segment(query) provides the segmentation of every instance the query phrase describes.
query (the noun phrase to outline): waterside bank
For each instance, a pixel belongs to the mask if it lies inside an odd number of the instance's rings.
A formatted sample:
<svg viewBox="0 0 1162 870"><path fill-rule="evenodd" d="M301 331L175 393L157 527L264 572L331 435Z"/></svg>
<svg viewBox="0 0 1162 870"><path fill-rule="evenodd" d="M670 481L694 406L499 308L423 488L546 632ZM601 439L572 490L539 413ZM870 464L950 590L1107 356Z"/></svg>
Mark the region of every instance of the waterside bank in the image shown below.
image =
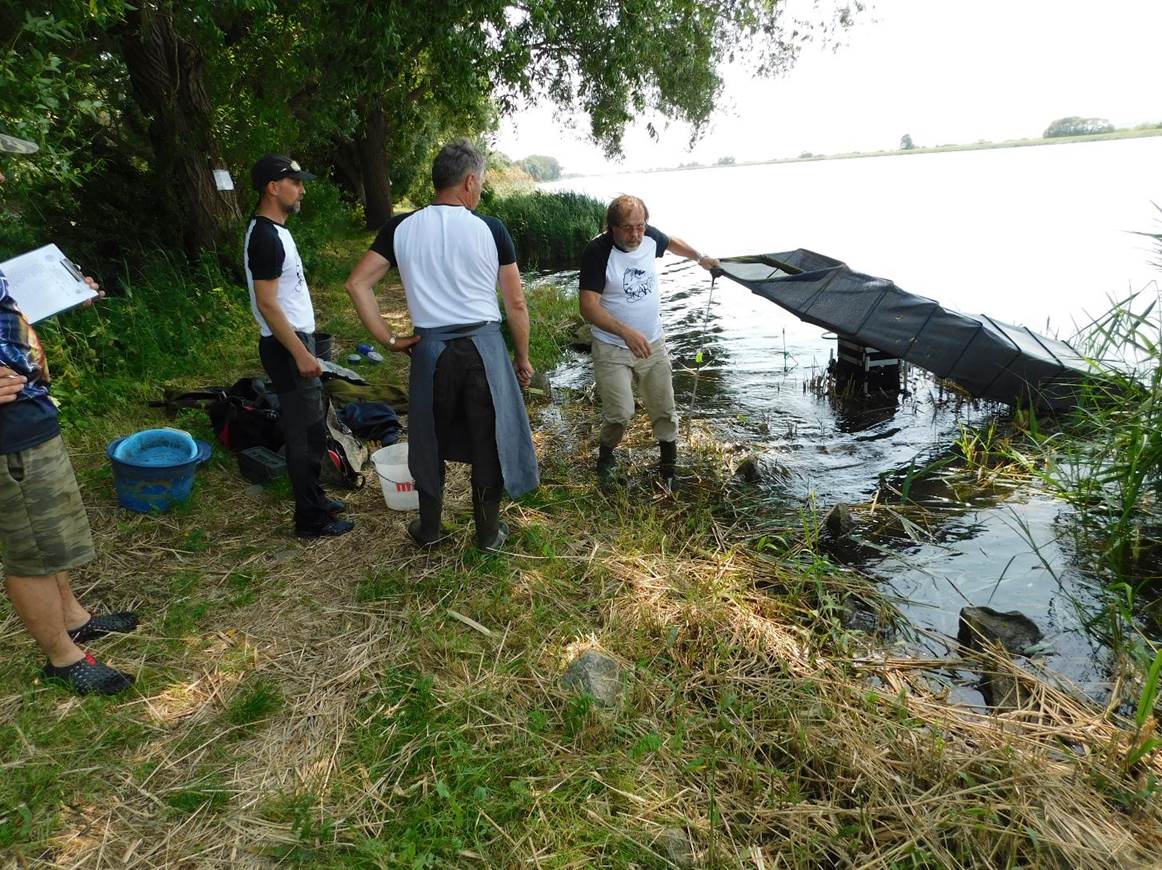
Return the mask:
<svg viewBox="0 0 1162 870"><path fill-rule="evenodd" d="M1140 727L1045 684L1001 654L977 663L1028 688L1018 709L999 714L949 704L937 674L963 663L903 658L875 634L846 628L845 609L857 597L886 624L890 611L867 580L833 565L820 544L819 519L795 509L756 518L733 471L740 458L700 423L688 435L690 483L674 497L651 485L649 434L640 426L630 433L631 483L610 497L597 492L589 465L595 437L594 398L583 388L532 406L544 484L504 512L516 531L504 556L481 556L472 549L466 477L451 475L448 546L420 554L405 540L404 515L388 512L374 485L351 495L354 534L307 546L290 537L290 505L283 491L250 488L238 477L233 457L217 450L187 508L159 517L127 515L115 504L102 446L112 436L164 421L159 413L124 404L67 433L98 543L98 561L76 577L89 600L140 608L146 623L138 634L101 643L110 660L142 674L129 699L77 699L36 683L33 647L5 604L0 612L0 736L0 843L14 861L86 867L112 857L126 866L260 866L276 861L315 867L536 866L927 866L996 865L1146 866L1158 852L1162 817L1155 788L1162 761L1144 748L1156 724ZM362 338L340 280L367 240L356 236L327 250L312 283L323 329L335 335L340 357ZM548 286L532 293L537 368L550 366L568 337L574 302ZM606 657L617 691L604 704L561 685L569 664L589 649ZM221 339L222 372L187 373L181 387L257 370L252 334L242 329ZM393 329L407 328L401 290L392 286L381 298ZM406 360L391 354L371 379L399 385ZM204 414L186 410L174 422L206 438Z"/></svg>

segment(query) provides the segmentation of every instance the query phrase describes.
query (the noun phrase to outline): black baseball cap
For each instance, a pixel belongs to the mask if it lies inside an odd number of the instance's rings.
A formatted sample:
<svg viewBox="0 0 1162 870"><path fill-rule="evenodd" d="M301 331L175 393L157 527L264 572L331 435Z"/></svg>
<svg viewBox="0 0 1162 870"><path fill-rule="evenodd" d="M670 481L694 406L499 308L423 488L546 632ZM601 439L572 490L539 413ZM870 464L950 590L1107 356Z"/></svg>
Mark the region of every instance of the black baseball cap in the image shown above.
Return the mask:
<svg viewBox="0 0 1162 870"><path fill-rule="evenodd" d="M306 181L314 180L316 176L302 169L298 163L285 155L273 154L268 154L259 159L254 165L251 171L252 185L256 191L262 191L269 182L289 178Z"/></svg>
<svg viewBox="0 0 1162 870"><path fill-rule="evenodd" d="M0 152L23 154L30 154L35 153L39 150L39 146L33 142L8 135L0 133Z"/></svg>

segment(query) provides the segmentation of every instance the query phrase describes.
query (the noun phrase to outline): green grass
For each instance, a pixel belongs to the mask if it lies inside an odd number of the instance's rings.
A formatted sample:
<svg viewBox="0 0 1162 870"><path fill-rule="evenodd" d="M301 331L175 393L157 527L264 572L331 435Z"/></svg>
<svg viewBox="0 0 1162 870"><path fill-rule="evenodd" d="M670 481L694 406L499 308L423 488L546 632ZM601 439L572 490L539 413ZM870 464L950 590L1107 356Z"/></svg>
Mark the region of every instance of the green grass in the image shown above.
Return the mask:
<svg viewBox="0 0 1162 870"><path fill-rule="evenodd" d="M234 726L250 726L265 720L282 707L284 700L282 691L279 686L259 678L243 686L231 701L225 712L225 721Z"/></svg>

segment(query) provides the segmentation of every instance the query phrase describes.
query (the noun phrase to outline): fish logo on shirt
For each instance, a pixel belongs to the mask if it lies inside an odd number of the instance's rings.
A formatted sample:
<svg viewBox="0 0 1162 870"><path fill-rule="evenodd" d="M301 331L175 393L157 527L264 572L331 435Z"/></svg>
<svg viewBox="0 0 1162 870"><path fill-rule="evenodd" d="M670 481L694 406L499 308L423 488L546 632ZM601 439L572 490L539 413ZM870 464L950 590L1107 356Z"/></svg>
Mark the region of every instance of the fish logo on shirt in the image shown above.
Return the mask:
<svg viewBox="0 0 1162 870"><path fill-rule="evenodd" d="M627 267L623 275L623 292L627 301L636 302L650 295L654 290L655 274L638 268Z"/></svg>

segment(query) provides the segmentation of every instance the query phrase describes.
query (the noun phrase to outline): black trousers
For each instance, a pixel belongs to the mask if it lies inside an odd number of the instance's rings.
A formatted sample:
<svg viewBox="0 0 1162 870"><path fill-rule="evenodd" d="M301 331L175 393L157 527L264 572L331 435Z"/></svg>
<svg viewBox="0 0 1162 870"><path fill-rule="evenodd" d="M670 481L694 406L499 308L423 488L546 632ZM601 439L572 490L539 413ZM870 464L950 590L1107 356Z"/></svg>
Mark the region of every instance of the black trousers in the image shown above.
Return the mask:
<svg viewBox="0 0 1162 870"><path fill-rule="evenodd" d="M441 459L470 463L474 498L484 502L500 501L503 480L496 439L495 411L483 361L471 338L460 338L448 342L437 361L433 384L433 412Z"/></svg>
<svg viewBox="0 0 1162 870"><path fill-rule="evenodd" d="M263 336L259 343L260 358L280 402L280 422L285 442L285 456L295 501L294 523L297 529L314 529L330 521L332 517L326 510L327 498L319 484L321 464L326 449L325 408L321 379L300 377L295 359L274 336ZM314 354L314 337L306 333L296 333L305 346Z"/></svg>

